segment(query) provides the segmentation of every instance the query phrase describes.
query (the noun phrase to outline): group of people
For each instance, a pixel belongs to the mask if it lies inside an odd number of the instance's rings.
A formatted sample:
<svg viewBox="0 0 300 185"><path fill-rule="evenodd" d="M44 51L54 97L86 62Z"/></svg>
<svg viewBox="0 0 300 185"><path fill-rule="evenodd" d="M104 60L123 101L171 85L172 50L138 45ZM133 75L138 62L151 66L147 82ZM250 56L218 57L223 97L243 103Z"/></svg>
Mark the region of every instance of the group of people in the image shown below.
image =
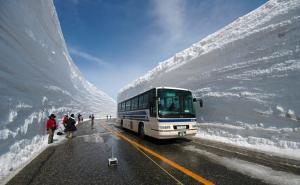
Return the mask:
<svg viewBox="0 0 300 185"><path fill-rule="evenodd" d="M69 115L71 116L65 115L64 116L62 120L62 124L64 125L64 131L66 134L66 138L67 138L71 139L73 136L73 132L77 130L76 125L75 127L76 122L74 114ZM56 122L56 118L55 114L51 114L48 119L47 122L46 126L48 134L48 144L53 143L53 141L54 133L58 126Z"/></svg>
<svg viewBox="0 0 300 185"><path fill-rule="evenodd" d="M66 114L63 118L62 125L63 123L65 130L64 128L64 132L66 132L66 138L70 138L69 139L73 137L73 132L77 130L76 125L75 127L76 122L75 119L74 114L71 114L70 117L67 115Z"/></svg>
<svg viewBox="0 0 300 185"><path fill-rule="evenodd" d="M111 115L106 115L108 121L108 118L111 119Z"/></svg>
<svg viewBox="0 0 300 185"><path fill-rule="evenodd" d="M71 139L73 136L73 132L77 130L76 126L76 122L74 114L70 114L70 116L69 117L66 113L62 119L62 123L64 127L64 131L66 134L66 138ZM55 130L59 127L58 126L56 122L56 118L55 114L51 114L49 117L46 126L49 137L48 135L48 144L53 143L53 139ZM94 118L95 120L94 114L91 114L89 117L91 121L91 129L94 129ZM77 119L78 117L78 124L83 122L83 118L81 114L78 114ZM58 135L62 135L64 133L58 132Z"/></svg>

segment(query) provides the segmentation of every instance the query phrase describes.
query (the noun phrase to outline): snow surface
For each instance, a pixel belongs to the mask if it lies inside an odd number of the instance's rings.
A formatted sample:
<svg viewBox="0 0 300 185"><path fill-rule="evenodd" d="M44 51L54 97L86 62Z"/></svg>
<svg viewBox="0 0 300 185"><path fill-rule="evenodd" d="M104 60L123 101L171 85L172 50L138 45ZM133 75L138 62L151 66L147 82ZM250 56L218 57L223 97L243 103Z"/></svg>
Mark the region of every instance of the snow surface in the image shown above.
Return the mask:
<svg viewBox="0 0 300 185"><path fill-rule="evenodd" d="M45 127L45 122L49 114L54 113L57 115L57 120L60 121L62 115L66 113L80 113L86 118L92 113L97 117L104 117L108 115L114 116L116 111L116 104L114 100L86 80L74 64L68 52L59 23L55 8L52 1L40 1L30 0L24 1L10 0L0 2L0 81L0 164L0 182L10 173L15 170L47 146Z"/></svg>
<svg viewBox="0 0 300 185"><path fill-rule="evenodd" d="M160 86L170 86L191 89L196 97L201 97L204 101L204 108L197 107L197 116L200 128L197 136L263 150L271 149L281 154L290 150L294 151L289 156L300 157L300 110L300 0L270 0L259 8L240 18L218 31L178 53L173 57L163 62L143 76L121 89L118 95L118 102L150 88Z"/></svg>

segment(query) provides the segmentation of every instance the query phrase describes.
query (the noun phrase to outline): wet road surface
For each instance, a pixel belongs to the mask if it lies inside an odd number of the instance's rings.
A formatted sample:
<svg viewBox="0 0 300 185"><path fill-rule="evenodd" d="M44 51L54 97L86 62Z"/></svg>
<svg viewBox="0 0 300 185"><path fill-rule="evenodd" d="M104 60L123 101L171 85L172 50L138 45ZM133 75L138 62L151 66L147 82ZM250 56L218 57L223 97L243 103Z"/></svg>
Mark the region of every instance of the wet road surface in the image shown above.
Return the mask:
<svg viewBox="0 0 300 185"><path fill-rule="evenodd" d="M257 179L230 170L223 166L212 161L208 158L196 152L185 150L185 147L196 145L192 140L184 139L176 139L163 141L147 138L144 140L139 139L134 133L122 130L113 126L113 122L107 122L103 120L95 120L94 129L91 129L89 121L78 126L78 130L73 139L64 141L62 144L49 147L17 174L8 184L126 184L130 185L139 184L220 184L253 184L257 185L265 183ZM111 148L113 146L114 156L118 158L119 164L116 166L108 166L108 158L111 157ZM138 145L152 151L163 158L170 161L169 163L136 146ZM193 178L193 173L197 176ZM198 180L203 177L203 181ZM137 145L130 143L135 142ZM174 163L173 167L170 163Z"/></svg>

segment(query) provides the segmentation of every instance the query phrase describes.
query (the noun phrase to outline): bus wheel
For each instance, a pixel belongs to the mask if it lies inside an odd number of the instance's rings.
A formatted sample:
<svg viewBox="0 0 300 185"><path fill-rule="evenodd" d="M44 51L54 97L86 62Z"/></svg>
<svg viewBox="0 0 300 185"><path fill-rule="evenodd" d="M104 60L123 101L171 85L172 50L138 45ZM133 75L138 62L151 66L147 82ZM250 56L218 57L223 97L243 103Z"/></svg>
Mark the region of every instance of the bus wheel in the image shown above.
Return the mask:
<svg viewBox="0 0 300 185"><path fill-rule="evenodd" d="M144 139L145 137L144 129L144 125L145 124L141 123L139 125L138 133L140 138Z"/></svg>

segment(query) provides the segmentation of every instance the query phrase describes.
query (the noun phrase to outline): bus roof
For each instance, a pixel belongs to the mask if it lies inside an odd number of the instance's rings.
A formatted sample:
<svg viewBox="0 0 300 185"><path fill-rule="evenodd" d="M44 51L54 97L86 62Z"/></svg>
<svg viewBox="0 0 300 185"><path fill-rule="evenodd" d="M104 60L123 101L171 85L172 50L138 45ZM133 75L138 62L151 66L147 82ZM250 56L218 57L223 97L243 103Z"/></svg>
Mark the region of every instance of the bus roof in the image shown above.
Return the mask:
<svg viewBox="0 0 300 185"><path fill-rule="evenodd" d="M140 94L142 94L152 89L172 89L176 90L191 91L188 89L181 88L171 87L153 87L149 89L139 93L135 93L137 94L131 96L124 99L124 98L120 100L118 100L118 103L129 100L130 99Z"/></svg>
<svg viewBox="0 0 300 185"><path fill-rule="evenodd" d="M178 90L191 91L188 89L181 88L171 87L156 87L156 89L171 89Z"/></svg>

